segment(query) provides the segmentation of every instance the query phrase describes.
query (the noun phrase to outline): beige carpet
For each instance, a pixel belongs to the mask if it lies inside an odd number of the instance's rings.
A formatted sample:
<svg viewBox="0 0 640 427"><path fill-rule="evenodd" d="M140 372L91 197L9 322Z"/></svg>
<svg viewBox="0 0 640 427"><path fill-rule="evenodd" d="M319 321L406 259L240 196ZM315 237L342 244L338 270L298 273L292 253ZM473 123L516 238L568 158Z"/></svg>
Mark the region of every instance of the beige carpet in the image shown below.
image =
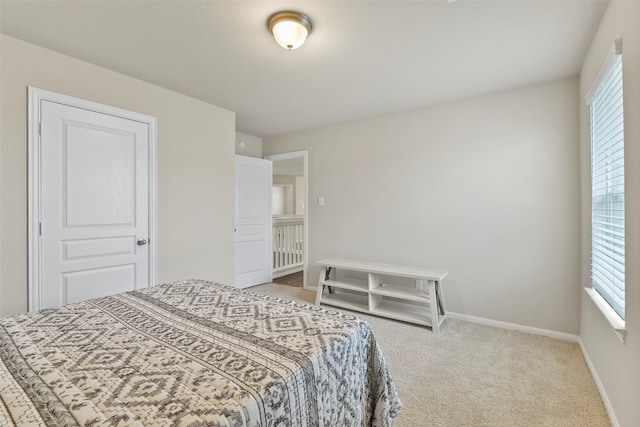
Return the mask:
<svg viewBox="0 0 640 427"><path fill-rule="evenodd" d="M440 335L435 335L427 328L381 318L362 315L370 323L390 369L403 405L394 427L461 426L572 426L581 427L610 425L604 406L577 344L534 335L473 324L457 320L447 319ZM250 289L275 296L313 303L316 294L306 290L278 284L266 284Z"/></svg>

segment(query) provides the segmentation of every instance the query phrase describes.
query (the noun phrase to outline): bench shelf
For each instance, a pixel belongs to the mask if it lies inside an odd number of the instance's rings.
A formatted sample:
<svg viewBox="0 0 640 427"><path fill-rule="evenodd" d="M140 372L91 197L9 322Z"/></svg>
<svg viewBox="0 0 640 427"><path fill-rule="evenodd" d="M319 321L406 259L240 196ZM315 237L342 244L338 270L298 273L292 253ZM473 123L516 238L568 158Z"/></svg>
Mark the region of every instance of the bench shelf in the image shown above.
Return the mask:
<svg viewBox="0 0 640 427"><path fill-rule="evenodd" d="M434 333L438 333L440 327L446 318L446 311L440 283L448 273L447 271L376 263L336 258L328 258L316 262L322 267L316 297L316 305L324 304L431 327ZM336 271L367 273L367 280L348 278L336 278ZM387 277L414 279L414 287L385 283Z"/></svg>

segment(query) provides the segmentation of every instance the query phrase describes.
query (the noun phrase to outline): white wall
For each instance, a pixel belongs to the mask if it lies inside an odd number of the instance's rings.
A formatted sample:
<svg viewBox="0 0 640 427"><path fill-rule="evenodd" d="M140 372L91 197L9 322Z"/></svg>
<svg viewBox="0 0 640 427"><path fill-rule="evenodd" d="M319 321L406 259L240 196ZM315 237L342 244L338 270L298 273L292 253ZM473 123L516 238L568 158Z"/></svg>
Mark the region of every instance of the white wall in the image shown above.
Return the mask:
<svg viewBox="0 0 640 427"><path fill-rule="evenodd" d="M331 256L446 269L450 272L443 285L447 306L450 311L534 327L575 334L579 328L580 284L579 227L580 209L578 121L578 79L572 78L530 87L288 135L263 139L264 154L309 150L309 254L310 278L319 274L315 261ZM319 207L316 202L320 195L325 196L325 206Z"/></svg>
<svg viewBox="0 0 640 427"><path fill-rule="evenodd" d="M297 198L298 194L296 176L284 175L273 175L273 179L272 183L275 187L277 185L288 186L289 189L284 192L285 196L285 209L283 214L290 215L295 215L295 207L298 202Z"/></svg>
<svg viewBox="0 0 640 427"><path fill-rule="evenodd" d="M582 285L590 286L590 160L589 111L584 98L601 68L616 38L623 37L623 66L625 145L626 262L626 319L627 337L625 345L620 342L609 325L589 297L582 293L582 303L580 333L584 346L602 384L610 405L612 422L624 426L636 426L640 419L640 407L638 403L640 396L640 262L640 171L640 2L610 1L597 33L585 58L580 77L582 214Z"/></svg>
<svg viewBox="0 0 640 427"><path fill-rule="evenodd" d="M272 216L281 215L285 215L286 211L286 199L285 194L286 186L272 186L272 201L271 199L272 206Z"/></svg>
<svg viewBox="0 0 640 427"><path fill-rule="evenodd" d="M239 132L236 132L235 143L235 153L241 155L253 157L262 158L262 138Z"/></svg>
<svg viewBox="0 0 640 427"><path fill-rule="evenodd" d="M305 181L304 176L295 176L295 215L304 215L305 205L304 207L305 196L304 191L305 193Z"/></svg>
<svg viewBox="0 0 640 427"><path fill-rule="evenodd" d="M2 35L0 39L1 46L0 155L1 162L0 181L0 244L2 257L0 261L0 315L4 316L27 311L27 86L33 86L157 117L158 121L158 281L163 282L194 277L233 283L235 179L234 153L235 113L49 50Z"/></svg>

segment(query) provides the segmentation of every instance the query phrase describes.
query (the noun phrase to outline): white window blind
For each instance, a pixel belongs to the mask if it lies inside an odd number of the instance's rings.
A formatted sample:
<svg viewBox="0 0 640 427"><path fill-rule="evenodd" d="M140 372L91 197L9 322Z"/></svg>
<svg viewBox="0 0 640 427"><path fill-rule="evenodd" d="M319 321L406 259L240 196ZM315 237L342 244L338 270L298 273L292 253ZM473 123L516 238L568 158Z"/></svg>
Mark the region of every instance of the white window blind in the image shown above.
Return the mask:
<svg viewBox="0 0 640 427"><path fill-rule="evenodd" d="M596 87L590 100L591 132L592 211L592 237L591 270L593 287L624 321L625 315L625 206L624 173L624 138L622 60L621 54L617 53Z"/></svg>

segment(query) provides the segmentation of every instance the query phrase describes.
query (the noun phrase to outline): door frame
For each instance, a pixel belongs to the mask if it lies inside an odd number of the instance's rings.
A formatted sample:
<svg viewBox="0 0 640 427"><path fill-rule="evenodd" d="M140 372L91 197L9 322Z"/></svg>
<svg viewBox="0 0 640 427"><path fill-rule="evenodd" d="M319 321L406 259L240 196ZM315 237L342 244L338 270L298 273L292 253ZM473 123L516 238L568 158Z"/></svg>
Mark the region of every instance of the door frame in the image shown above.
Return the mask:
<svg viewBox="0 0 640 427"><path fill-rule="evenodd" d="M148 184L149 188L149 237L149 286L153 286L156 282L157 256L157 224L156 220L157 208L156 203L157 195L156 174L157 154L156 150L157 142L157 119L154 117L50 91L29 86L28 91L28 311L38 310L40 306L41 270L42 252L40 234L41 212L41 148L40 125L42 117L41 102L47 101L148 124L149 134Z"/></svg>
<svg viewBox="0 0 640 427"><path fill-rule="evenodd" d="M297 158L303 158L304 188L305 192L304 197L304 206L305 206L303 218L303 288L308 289L307 284L308 280L308 249L309 211L309 191L308 160L308 149L299 151L268 155L263 158L273 161L294 159Z"/></svg>

